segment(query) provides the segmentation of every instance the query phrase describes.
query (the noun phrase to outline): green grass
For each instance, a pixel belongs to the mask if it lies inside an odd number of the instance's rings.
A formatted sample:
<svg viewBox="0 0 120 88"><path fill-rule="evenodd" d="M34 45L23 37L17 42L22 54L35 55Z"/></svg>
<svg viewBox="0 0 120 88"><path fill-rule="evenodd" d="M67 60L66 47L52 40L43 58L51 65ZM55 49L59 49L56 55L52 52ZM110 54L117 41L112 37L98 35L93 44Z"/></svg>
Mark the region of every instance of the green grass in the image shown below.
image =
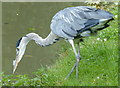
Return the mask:
<svg viewBox="0 0 120 88"><path fill-rule="evenodd" d="M117 86L118 84L118 67L118 57L117 42L114 40L109 40L104 42L98 41L97 42L96 38L91 38L85 41L85 45L81 45L81 53L82 59L79 65L79 79L76 79L75 74L75 72L73 72L69 79L65 80L64 80L67 75L75 62L75 57L73 51L70 49L67 50L68 53L65 55L61 56L61 59L58 60L54 66L49 67L45 73L47 72L47 77L49 81L49 85L54 86L52 85L59 86L79 86Z"/></svg>
<svg viewBox="0 0 120 88"><path fill-rule="evenodd" d="M85 41L80 44L81 54L82 58L79 64L79 77L77 80L75 76L75 71L73 72L69 78L65 80L65 78L71 69L75 62L75 56L73 52L72 47L68 44L63 44L63 46L61 49L59 56L59 58L54 65L47 67L43 67L41 68L37 71L32 74L34 74L34 78L30 78L29 75L6 75L2 74L3 77L2 82L4 87L4 85L9 86L118 86L118 35L117 18L115 18L115 20L110 23L111 26L99 32L97 36L86 38L83 40ZM113 8L115 9L111 11L115 14L116 16L117 14L117 8Z"/></svg>

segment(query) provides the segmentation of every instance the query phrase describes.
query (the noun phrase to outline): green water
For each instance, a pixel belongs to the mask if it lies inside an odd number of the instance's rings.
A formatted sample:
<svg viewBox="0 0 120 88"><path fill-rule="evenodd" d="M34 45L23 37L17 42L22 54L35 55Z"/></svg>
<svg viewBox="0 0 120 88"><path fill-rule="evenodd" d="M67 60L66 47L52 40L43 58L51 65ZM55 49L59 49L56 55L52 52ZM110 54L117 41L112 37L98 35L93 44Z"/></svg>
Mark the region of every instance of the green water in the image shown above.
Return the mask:
<svg viewBox="0 0 120 88"><path fill-rule="evenodd" d="M16 53L16 49L15 45L18 39L28 33L33 32L37 33L44 38L48 35L51 30L50 29L50 24L51 20L55 13L56 13L64 8L77 5L85 5L82 3L74 3L70 2L66 3L64 2L60 3L52 2L20 2L12 3L14 2L4 2L2 8L2 48L2 56L3 54L2 61L2 69L5 74L12 74L12 70L13 66L12 67L12 62L15 58ZM49 65L54 64L57 59L59 55L59 51L61 48L61 41L60 41L53 45L46 47L41 47L37 45L36 45L34 41L31 41L28 45L25 54L18 67L15 74L30 74L30 73L35 71L41 67L41 65L46 66L44 65Z"/></svg>

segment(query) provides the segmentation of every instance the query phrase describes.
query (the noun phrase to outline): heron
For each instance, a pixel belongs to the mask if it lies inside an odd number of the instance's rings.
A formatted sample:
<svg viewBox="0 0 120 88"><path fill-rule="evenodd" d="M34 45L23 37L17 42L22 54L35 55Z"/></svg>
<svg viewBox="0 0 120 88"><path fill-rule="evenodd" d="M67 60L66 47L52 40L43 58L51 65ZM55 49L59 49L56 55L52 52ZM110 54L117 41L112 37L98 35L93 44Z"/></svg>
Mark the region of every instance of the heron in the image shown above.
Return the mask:
<svg viewBox="0 0 120 88"><path fill-rule="evenodd" d="M73 7L69 7L65 8L64 9L57 12L53 17L50 25L51 31L47 37L45 38L40 37L38 34L34 33L29 33L19 39L16 45L16 58L17 59L13 60L13 73L14 73L25 52L26 48L27 45L29 41L34 40L36 44L43 47L48 46L55 43L59 40L64 39L68 41L72 47L74 52L76 61L69 73L66 77L67 78L69 77L75 68L76 68L76 78L78 78L78 69L79 63L81 59L80 50L80 40L92 35L97 34L98 31L108 27L109 25L108 23L112 20L113 20L114 15L111 13L107 11L91 7L87 6L77 6ZM78 45L75 48L75 41L77 41L76 45Z"/></svg>

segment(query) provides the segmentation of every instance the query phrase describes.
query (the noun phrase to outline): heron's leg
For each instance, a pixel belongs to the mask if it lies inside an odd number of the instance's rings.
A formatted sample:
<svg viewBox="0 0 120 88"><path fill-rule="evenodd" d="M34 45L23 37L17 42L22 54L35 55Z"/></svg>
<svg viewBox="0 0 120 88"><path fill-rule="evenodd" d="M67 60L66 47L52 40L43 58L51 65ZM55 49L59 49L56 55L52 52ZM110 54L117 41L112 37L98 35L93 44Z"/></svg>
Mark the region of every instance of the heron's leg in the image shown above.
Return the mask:
<svg viewBox="0 0 120 88"><path fill-rule="evenodd" d="M78 42L78 53L76 57L77 61L76 62L76 78L78 78L78 68L79 66L78 65L80 61L81 58L80 53L80 46Z"/></svg>
<svg viewBox="0 0 120 88"><path fill-rule="evenodd" d="M69 78L69 77L73 71L76 66L76 63L75 63L71 70L65 79Z"/></svg>
<svg viewBox="0 0 120 88"><path fill-rule="evenodd" d="M69 42L71 44L77 60L77 56L79 55L77 53L74 44L73 40L68 40ZM71 75L72 72L72 73L75 67L76 67L76 64L78 66L78 61L76 61L76 63L74 65L71 70L70 73L67 75L66 79ZM78 73L78 70L77 70L77 73L76 74L79 75L77 74ZM78 67L76 69L78 69ZM76 77L77 77L77 76Z"/></svg>

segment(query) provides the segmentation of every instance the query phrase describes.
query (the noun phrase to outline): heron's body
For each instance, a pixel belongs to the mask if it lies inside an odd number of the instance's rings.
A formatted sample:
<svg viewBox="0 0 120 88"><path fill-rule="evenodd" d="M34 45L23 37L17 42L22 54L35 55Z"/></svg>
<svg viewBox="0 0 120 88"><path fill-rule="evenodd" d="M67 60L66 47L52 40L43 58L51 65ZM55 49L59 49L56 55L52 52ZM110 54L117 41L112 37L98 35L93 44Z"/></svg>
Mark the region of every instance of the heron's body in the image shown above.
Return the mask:
<svg viewBox="0 0 120 88"><path fill-rule="evenodd" d="M61 37L68 39L74 39L74 37L81 35L79 36L83 36L81 34L86 31L90 31L90 33L95 32L96 30L96 29L104 27L107 24L104 24L114 16L111 13L101 10L93 8L86 6L76 6L78 7L73 7L65 8L65 9L58 12L53 18L51 22L51 26L50 26L53 33Z"/></svg>
<svg viewBox="0 0 120 88"><path fill-rule="evenodd" d="M78 48L78 54L76 51L73 40L77 38L78 39L82 39L84 37L92 35L97 33L97 31L101 30L109 26L107 23L111 20L113 19L113 14L110 13L106 11L89 7L87 6L79 6L75 7L72 7L66 8L60 11L53 16L50 27L51 29L51 31L49 35L44 39L41 38L38 34L34 33L30 33L23 37L19 40L16 47L17 47L17 52L19 52L16 56L16 60L14 62L14 68L13 72L14 72L16 68L18 63L21 59L24 53L27 43L31 40L35 40L36 43L41 46L47 46L52 44L59 40L61 38L68 40L72 46L77 60L73 68L68 76L72 73L73 70L76 66L76 76L79 76L77 75L78 71L78 63L81 57L80 56L80 51ZM20 51L21 47L24 50Z"/></svg>

